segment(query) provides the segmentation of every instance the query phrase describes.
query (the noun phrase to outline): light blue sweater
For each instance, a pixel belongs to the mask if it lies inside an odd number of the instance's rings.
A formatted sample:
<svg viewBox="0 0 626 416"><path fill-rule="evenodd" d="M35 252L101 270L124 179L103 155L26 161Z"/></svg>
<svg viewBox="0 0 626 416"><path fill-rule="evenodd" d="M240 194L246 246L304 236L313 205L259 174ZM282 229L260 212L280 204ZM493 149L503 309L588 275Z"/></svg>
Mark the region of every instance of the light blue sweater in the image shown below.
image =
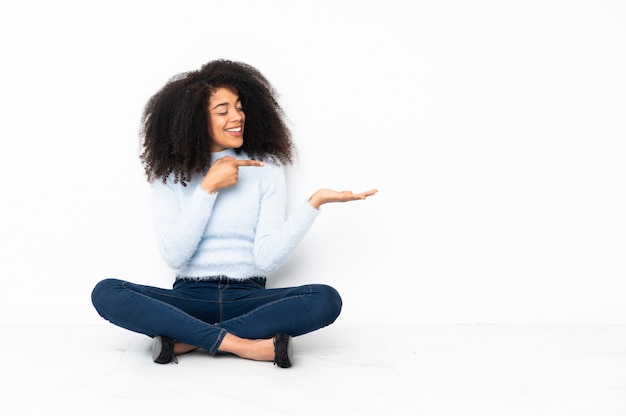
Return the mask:
<svg viewBox="0 0 626 416"><path fill-rule="evenodd" d="M286 218L286 183L282 167L267 162L261 167L239 167L238 181L235 186L210 194L199 186L202 176L198 175L184 187L180 183L174 184L171 178L165 183L157 179L152 185L154 223L159 249L167 265L177 271L177 276L188 277L226 276L237 279L259 276L268 276L279 268L306 233L319 213L306 199ZM249 158L244 154L236 155L232 149L212 154L215 160L228 155L242 160Z"/></svg>

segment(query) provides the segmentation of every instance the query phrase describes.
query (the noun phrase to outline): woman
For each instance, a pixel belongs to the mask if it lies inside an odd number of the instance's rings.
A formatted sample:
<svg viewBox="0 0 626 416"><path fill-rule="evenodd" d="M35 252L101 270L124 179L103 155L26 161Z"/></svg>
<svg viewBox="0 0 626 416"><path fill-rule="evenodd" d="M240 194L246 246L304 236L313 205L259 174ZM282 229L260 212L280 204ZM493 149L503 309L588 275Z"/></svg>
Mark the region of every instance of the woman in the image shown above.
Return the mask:
<svg viewBox="0 0 626 416"><path fill-rule="evenodd" d="M283 167L293 162L293 144L272 86L256 68L240 62L217 60L208 63L198 70L177 75L148 101L142 117L142 152L140 157L153 193L155 227L161 254L168 265L177 271L173 289L165 289L114 279L105 279L97 284L92 293L93 305L101 316L117 326L153 337L152 358L157 363L177 362L176 356L200 348L214 355L218 352L228 352L247 359L269 361L283 368L291 367L293 361L291 338L329 325L338 317L343 302L335 288L321 284L266 289L266 278L278 269L301 240L319 213L319 207L326 203L363 200L377 192L373 190L360 193L320 189L286 216L286 186Z"/></svg>

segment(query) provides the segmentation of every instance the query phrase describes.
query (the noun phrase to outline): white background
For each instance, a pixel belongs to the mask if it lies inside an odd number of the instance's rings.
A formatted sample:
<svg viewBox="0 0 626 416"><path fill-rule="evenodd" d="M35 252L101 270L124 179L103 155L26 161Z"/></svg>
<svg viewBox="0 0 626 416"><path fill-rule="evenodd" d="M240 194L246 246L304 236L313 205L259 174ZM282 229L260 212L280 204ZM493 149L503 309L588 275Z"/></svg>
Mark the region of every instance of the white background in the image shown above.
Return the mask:
<svg viewBox="0 0 626 416"><path fill-rule="evenodd" d="M366 202L324 206L323 213L284 269L271 278L271 286L319 282L332 283L344 296L343 322L357 324L431 323L626 323L626 24L626 6L620 1L366 1L82 1L5 2L0 8L0 112L2 200L0 219L0 323L90 324L103 322L90 304L90 290L101 278L114 277L167 287L174 276L158 256L152 230L148 186L137 156L139 119L145 101L173 75L217 58L241 60L258 67L275 85L299 150L298 163L290 169L290 204L296 204L320 186L359 191L376 187L380 193Z"/></svg>

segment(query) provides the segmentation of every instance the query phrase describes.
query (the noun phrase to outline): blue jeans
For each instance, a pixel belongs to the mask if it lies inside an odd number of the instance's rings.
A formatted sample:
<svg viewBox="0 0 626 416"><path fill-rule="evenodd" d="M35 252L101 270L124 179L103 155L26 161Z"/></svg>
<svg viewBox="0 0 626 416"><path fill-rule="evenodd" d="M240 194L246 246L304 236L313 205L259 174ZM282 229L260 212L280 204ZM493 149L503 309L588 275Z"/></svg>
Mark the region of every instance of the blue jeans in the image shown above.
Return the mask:
<svg viewBox="0 0 626 416"><path fill-rule="evenodd" d="M190 278L176 279L172 289L168 289L136 284L116 279L106 279L99 282L92 291L92 303L101 316L117 326L153 337L158 335L172 338L203 349L215 355L224 337L228 333L244 338L252 339L269 338L278 333L285 333L295 337L331 324L339 315L342 305L341 297L335 289L326 285L314 284L295 287L266 289L264 277L251 278L242 281L219 276L205 280Z"/></svg>

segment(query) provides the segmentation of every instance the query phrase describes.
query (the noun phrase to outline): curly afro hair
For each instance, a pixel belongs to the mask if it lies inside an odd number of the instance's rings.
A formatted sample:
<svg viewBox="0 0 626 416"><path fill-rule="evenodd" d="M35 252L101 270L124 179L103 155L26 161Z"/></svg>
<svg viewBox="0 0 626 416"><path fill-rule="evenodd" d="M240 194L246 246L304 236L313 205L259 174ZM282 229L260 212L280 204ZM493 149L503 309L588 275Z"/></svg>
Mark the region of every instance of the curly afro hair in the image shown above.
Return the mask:
<svg viewBox="0 0 626 416"><path fill-rule="evenodd" d="M291 133L285 122L283 110L277 102L275 90L266 78L255 68L245 63L226 60L215 60L207 63L198 70L174 75L147 103L142 114L140 134L142 150L140 157L149 183L160 178L164 182L172 174L175 182L180 182L184 185L196 174L204 173L211 163L208 104L211 93L220 87L233 87L237 90L246 116L243 146L234 150L238 153L244 152L252 159L271 161L281 164L291 164L294 151Z"/></svg>

